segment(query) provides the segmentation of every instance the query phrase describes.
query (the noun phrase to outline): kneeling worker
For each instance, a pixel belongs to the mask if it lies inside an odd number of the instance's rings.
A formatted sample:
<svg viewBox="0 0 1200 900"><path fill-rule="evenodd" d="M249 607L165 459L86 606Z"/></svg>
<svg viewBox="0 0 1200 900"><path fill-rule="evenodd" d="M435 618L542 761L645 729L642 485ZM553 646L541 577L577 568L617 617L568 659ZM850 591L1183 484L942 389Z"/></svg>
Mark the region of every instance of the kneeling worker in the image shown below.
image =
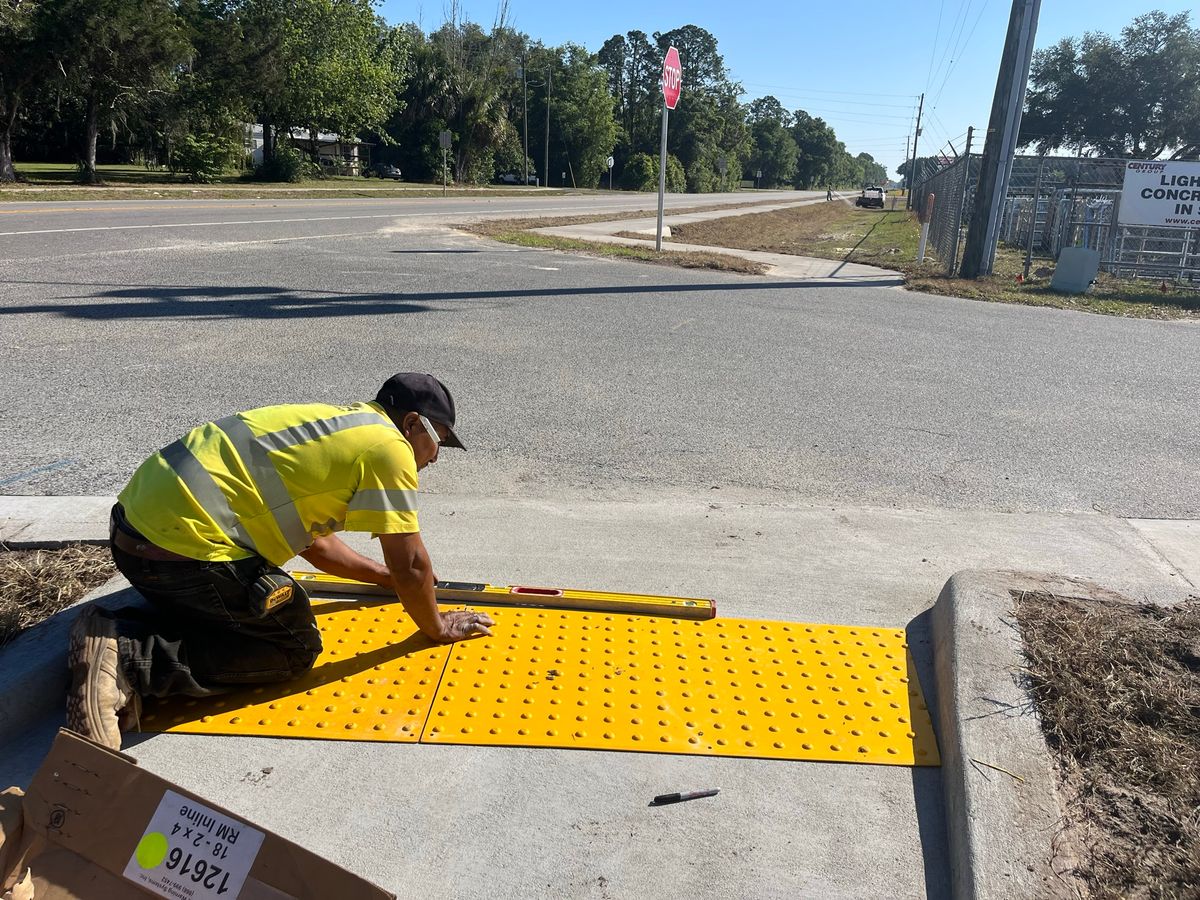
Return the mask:
<svg viewBox="0 0 1200 900"><path fill-rule="evenodd" d="M432 375L402 372L385 381L374 402L340 406L320 404L279 405L247 411L200 426L145 461L119 496L110 525L111 549L118 569L150 603L150 609L86 610L72 629L69 659L73 680L68 702L68 724L73 730L115 749L140 712L140 697L182 694L199 697L228 690L233 685L287 681L309 671L323 648L306 592L279 567L297 554L329 574L392 587L421 631L437 643L490 633L491 617L474 611L439 611L432 565L419 533L416 508L418 470L437 460L440 447L464 448L454 431L455 407L448 389ZM378 536L386 566L356 553L334 535L339 530L370 532Z"/></svg>

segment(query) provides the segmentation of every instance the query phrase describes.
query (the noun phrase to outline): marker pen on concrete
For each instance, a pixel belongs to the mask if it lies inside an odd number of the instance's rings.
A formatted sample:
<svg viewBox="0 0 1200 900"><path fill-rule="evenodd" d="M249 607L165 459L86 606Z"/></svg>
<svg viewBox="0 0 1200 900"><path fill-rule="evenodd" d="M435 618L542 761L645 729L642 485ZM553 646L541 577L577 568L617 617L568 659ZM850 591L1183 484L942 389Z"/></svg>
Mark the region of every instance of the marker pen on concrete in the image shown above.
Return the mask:
<svg viewBox="0 0 1200 900"><path fill-rule="evenodd" d="M708 789L688 792L676 793L670 793L656 796L649 805L656 806L672 804L702 798L716 796L719 792L718 788Z"/></svg>

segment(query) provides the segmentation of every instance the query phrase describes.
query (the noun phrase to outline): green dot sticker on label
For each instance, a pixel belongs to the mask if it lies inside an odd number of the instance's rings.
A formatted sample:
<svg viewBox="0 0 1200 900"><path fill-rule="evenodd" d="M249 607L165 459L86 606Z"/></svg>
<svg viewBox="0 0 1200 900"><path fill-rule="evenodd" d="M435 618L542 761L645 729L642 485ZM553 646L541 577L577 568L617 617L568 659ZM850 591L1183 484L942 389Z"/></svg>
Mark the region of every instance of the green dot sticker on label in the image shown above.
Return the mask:
<svg viewBox="0 0 1200 900"><path fill-rule="evenodd" d="M138 844L135 853L136 859L139 866L144 869L154 869L162 863L168 852L168 841L164 834L157 832L151 832L144 835Z"/></svg>

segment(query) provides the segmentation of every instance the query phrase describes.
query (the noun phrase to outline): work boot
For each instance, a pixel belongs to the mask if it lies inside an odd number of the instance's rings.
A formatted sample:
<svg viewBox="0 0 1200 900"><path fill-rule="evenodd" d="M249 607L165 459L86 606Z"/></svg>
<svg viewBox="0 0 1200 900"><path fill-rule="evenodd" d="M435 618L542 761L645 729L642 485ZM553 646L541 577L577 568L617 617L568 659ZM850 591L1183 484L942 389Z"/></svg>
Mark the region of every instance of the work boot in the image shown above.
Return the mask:
<svg viewBox="0 0 1200 900"><path fill-rule="evenodd" d="M120 666L116 625L112 619L104 616L94 607L89 607L79 616L71 630L68 662L73 679L67 702L67 721L70 729L112 749L119 750L121 745L121 731L131 729L140 715L140 698L134 691Z"/></svg>

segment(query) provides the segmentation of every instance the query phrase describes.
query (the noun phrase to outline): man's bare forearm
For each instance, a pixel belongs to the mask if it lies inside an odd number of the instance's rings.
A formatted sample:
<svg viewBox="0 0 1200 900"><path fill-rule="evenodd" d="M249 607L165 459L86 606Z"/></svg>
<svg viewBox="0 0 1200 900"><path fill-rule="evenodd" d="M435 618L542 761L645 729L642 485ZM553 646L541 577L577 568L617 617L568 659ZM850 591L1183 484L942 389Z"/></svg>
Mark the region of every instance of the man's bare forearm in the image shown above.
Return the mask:
<svg viewBox="0 0 1200 900"><path fill-rule="evenodd" d="M410 556L390 553L387 544L383 549L390 577L390 582L408 613L423 633L436 640L444 640L445 629L437 603L433 567L422 543L416 543Z"/></svg>
<svg viewBox="0 0 1200 900"><path fill-rule="evenodd" d="M387 567L356 552L334 535L328 535L318 539L300 555L322 571L335 576L388 587L392 587L392 580Z"/></svg>

